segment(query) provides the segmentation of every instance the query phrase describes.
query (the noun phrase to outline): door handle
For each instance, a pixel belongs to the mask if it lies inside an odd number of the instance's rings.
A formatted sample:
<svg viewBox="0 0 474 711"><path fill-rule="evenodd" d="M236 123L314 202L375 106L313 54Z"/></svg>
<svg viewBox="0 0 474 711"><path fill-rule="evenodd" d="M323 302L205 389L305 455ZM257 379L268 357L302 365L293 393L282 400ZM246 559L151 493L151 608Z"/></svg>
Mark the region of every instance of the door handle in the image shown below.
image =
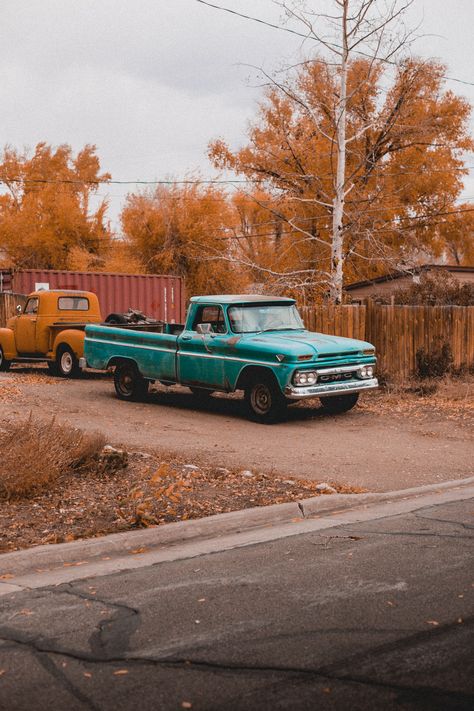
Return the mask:
<svg viewBox="0 0 474 711"><path fill-rule="evenodd" d="M181 340L184 341L188 341L192 340L192 336L190 335L183 335L182 337L181 335Z"/></svg>

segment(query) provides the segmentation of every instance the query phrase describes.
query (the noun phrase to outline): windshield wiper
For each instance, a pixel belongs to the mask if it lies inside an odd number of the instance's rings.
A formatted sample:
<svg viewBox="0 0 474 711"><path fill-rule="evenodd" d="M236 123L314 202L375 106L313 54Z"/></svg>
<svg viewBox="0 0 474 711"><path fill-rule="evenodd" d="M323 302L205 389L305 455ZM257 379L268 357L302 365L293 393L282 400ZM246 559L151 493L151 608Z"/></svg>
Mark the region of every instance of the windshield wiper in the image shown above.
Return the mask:
<svg viewBox="0 0 474 711"><path fill-rule="evenodd" d="M298 330L305 330L302 328L284 327L286 328L269 328L256 332L257 334L274 331L286 331L291 330L289 331Z"/></svg>

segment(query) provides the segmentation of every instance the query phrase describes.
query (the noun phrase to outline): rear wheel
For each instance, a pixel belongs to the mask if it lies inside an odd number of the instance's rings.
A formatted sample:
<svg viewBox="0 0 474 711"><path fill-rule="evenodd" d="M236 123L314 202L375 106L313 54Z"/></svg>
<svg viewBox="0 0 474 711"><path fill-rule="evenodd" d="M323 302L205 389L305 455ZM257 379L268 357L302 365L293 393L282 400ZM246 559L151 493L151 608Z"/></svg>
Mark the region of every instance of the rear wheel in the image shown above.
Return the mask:
<svg viewBox="0 0 474 711"><path fill-rule="evenodd" d="M10 369L11 361L6 360L4 356L4 353L2 348L0 345L0 370L1 372L5 372L9 370Z"/></svg>
<svg viewBox="0 0 474 711"><path fill-rule="evenodd" d="M329 414L340 414L348 411L354 407L357 403L359 398L359 392L345 395L326 397L321 397L320 400L323 407Z"/></svg>
<svg viewBox="0 0 474 711"><path fill-rule="evenodd" d="M80 371L79 367L79 363L77 358L72 350L69 346L63 345L58 347L56 359L56 372L60 377L69 378L77 377Z"/></svg>
<svg viewBox="0 0 474 711"><path fill-rule="evenodd" d="M133 363L126 363L116 367L114 375L114 384L116 393L119 398L123 400L136 401L145 398L148 391L149 381L145 380Z"/></svg>
<svg viewBox="0 0 474 711"><path fill-rule="evenodd" d="M285 419L286 414L287 404L276 381L270 376L263 373L254 377L245 388L245 401L249 417L255 421L264 424L271 424Z"/></svg>

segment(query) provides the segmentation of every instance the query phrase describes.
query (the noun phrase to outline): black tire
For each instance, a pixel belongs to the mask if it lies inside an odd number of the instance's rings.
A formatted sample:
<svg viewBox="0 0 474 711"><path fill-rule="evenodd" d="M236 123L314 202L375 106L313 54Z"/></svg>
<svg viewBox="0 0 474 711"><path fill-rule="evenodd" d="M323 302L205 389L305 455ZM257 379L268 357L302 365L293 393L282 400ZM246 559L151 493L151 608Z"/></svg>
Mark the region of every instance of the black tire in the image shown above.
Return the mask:
<svg viewBox="0 0 474 711"><path fill-rule="evenodd" d="M60 345L57 350L56 361L56 375L65 378L72 378L77 377L80 373L79 363L77 358L72 349L66 345Z"/></svg>
<svg viewBox="0 0 474 711"><path fill-rule="evenodd" d="M123 314L117 313L110 313L105 320L105 324L106 323L110 325L121 325L128 324L128 320Z"/></svg>
<svg viewBox="0 0 474 711"><path fill-rule="evenodd" d="M323 407L329 414L341 414L350 410L357 404L359 397L359 393L353 393L351 394L327 397L321 397L320 400Z"/></svg>
<svg viewBox="0 0 474 711"><path fill-rule="evenodd" d="M51 375L57 376L58 374L58 369L57 364L56 362L48 361L47 364L48 370Z"/></svg>
<svg viewBox="0 0 474 711"><path fill-rule="evenodd" d="M245 399L246 407L249 418L256 422L263 424L272 424L284 420L287 413L287 403L277 383L273 377L264 373L253 377L245 388Z"/></svg>
<svg viewBox="0 0 474 711"><path fill-rule="evenodd" d="M129 401L136 401L144 399L148 393L149 381L145 380L133 363L125 363L115 368L114 377L114 385L116 393L119 399Z"/></svg>
<svg viewBox="0 0 474 711"><path fill-rule="evenodd" d="M213 390L207 390L203 388L197 387L190 387L190 389L192 393L196 398L200 399L205 400L211 397L214 392Z"/></svg>
<svg viewBox="0 0 474 711"><path fill-rule="evenodd" d="M2 347L0 347L0 372L6 372L9 370L11 365L11 361L6 360L4 356L4 353Z"/></svg>

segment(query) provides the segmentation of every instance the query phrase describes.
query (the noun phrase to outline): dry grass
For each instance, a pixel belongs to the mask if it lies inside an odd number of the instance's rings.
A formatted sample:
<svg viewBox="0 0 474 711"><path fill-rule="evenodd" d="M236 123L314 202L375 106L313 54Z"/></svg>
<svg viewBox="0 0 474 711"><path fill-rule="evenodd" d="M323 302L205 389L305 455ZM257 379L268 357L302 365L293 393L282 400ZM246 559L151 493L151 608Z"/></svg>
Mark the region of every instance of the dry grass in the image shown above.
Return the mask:
<svg viewBox="0 0 474 711"><path fill-rule="evenodd" d="M376 414L388 414L392 417L415 417L420 420L438 418L451 420L461 425L472 427L474 423L474 376L470 374L465 374L461 377L449 375L439 378L434 378L423 380L413 380L406 382L391 382L382 389L367 396L360 401L359 409Z"/></svg>
<svg viewBox="0 0 474 711"><path fill-rule="evenodd" d="M25 498L29 498L53 485L61 475L81 471L96 466L104 444L104 436L97 434L86 434L68 425L59 425L54 419L46 423L35 419L31 416L26 420L7 423L0 435L0 496L8 500Z"/></svg>

